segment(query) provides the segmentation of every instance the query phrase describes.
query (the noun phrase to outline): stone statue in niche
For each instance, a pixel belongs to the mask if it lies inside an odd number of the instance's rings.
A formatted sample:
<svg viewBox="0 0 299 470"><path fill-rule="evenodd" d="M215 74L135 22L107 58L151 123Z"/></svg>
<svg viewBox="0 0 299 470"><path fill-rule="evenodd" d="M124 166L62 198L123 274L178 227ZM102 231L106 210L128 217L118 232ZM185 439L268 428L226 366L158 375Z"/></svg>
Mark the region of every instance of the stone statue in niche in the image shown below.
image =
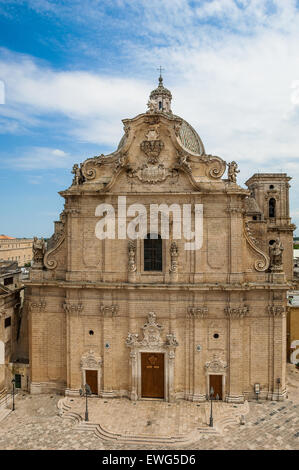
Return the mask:
<svg viewBox="0 0 299 470"><path fill-rule="evenodd" d="M271 244L269 249L270 255L270 267L271 271L282 271L283 266L282 265L282 254L284 249L281 242L279 238L277 238L273 244L272 246Z"/></svg>
<svg viewBox="0 0 299 470"><path fill-rule="evenodd" d="M228 178L229 182L236 183L237 181L237 173L241 172L238 170L238 166L236 162L234 161L230 162L232 163L228 163Z"/></svg>

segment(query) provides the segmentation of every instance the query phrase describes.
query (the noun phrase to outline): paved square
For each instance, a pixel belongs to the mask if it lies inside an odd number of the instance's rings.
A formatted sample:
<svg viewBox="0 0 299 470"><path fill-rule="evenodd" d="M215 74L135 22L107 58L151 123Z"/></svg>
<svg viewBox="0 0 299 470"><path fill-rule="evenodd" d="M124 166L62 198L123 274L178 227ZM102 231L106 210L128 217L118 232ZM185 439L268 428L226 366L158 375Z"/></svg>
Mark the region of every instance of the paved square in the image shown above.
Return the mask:
<svg viewBox="0 0 299 470"><path fill-rule="evenodd" d="M54 395L31 395L19 393L16 399L16 410L12 412L1 421L0 432L0 449L165 449L264 449L285 449L294 450L299 449L299 372L293 365L288 365L288 400L281 402L250 402L243 426L239 422L240 415L246 411L246 405L235 405L223 403L214 403L214 412L215 428L210 435L211 428L206 425L209 415L209 403L198 404L182 401L172 404L166 402L144 401L134 402L124 399L89 399L90 429L86 429L84 420L85 399L72 399ZM184 440L171 445L164 442L149 442L158 436L163 438L192 436L193 442L184 443ZM110 439L112 435L142 437L142 442L132 442L119 439ZM96 422L100 423L106 434L98 435L91 425ZM65 417L69 414L69 419L62 419L61 414ZM61 410L62 402L65 410ZM197 439L193 439L197 431Z"/></svg>

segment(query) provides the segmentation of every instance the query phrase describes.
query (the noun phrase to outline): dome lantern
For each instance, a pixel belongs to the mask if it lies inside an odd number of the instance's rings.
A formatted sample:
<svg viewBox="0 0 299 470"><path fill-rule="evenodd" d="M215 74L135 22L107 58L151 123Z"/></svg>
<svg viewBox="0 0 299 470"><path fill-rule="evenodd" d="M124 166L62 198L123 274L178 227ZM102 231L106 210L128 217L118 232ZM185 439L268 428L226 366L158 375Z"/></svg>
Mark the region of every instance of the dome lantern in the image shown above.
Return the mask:
<svg viewBox="0 0 299 470"><path fill-rule="evenodd" d="M158 87L151 92L149 101L148 106L153 109L153 111L157 112L161 112L172 113L171 109L171 105L172 95L170 91L164 87L163 83L163 79L161 74L161 70L160 69L159 83Z"/></svg>

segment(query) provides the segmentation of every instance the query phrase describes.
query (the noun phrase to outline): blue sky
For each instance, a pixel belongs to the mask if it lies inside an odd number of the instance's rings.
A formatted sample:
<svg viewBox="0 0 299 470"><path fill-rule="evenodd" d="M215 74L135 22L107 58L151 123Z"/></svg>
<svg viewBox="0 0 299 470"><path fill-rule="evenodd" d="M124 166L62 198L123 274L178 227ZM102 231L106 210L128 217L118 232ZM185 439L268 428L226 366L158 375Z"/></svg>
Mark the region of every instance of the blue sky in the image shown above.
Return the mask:
<svg viewBox="0 0 299 470"><path fill-rule="evenodd" d="M0 233L15 236L51 236L54 222L63 208L63 200L57 193L71 184L71 165L88 157L111 152L116 148L123 133L121 120L145 111L149 93L156 86L159 64L164 67L164 83L173 93L173 111L187 120L201 136L207 153L218 155L228 161L237 160L240 171L238 182L243 185L246 179L255 172L287 172L291 177L291 211L294 222L299 226L299 6L297 0L90 0L0 0L0 83L4 84L5 104L0 104L1 214Z"/></svg>

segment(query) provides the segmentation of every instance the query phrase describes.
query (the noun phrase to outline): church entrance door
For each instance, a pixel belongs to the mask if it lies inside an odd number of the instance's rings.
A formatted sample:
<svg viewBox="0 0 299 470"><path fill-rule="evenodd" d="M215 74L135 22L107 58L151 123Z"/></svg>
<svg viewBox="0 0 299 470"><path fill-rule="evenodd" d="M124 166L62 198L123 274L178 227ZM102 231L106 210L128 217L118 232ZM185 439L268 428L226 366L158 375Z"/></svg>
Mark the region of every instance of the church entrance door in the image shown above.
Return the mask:
<svg viewBox="0 0 299 470"><path fill-rule="evenodd" d="M98 394L98 371L96 370L86 370L86 383L90 386L92 394Z"/></svg>
<svg viewBox="0 0 299 470"><path fill-rule="evenodd" d="M164 398L164 353L141 353L141 396L145 398Z"/></svg>
<svg viewBox="0 0 299 470"><path fill-rule="evenodd" d="M214 399L216 399L216 397L220 400L222 400L222 375L211 375L209 376L210 380L210 391L212 386L214 390L213 400ZM218 398L217 396L218 394Z"/></svg>

